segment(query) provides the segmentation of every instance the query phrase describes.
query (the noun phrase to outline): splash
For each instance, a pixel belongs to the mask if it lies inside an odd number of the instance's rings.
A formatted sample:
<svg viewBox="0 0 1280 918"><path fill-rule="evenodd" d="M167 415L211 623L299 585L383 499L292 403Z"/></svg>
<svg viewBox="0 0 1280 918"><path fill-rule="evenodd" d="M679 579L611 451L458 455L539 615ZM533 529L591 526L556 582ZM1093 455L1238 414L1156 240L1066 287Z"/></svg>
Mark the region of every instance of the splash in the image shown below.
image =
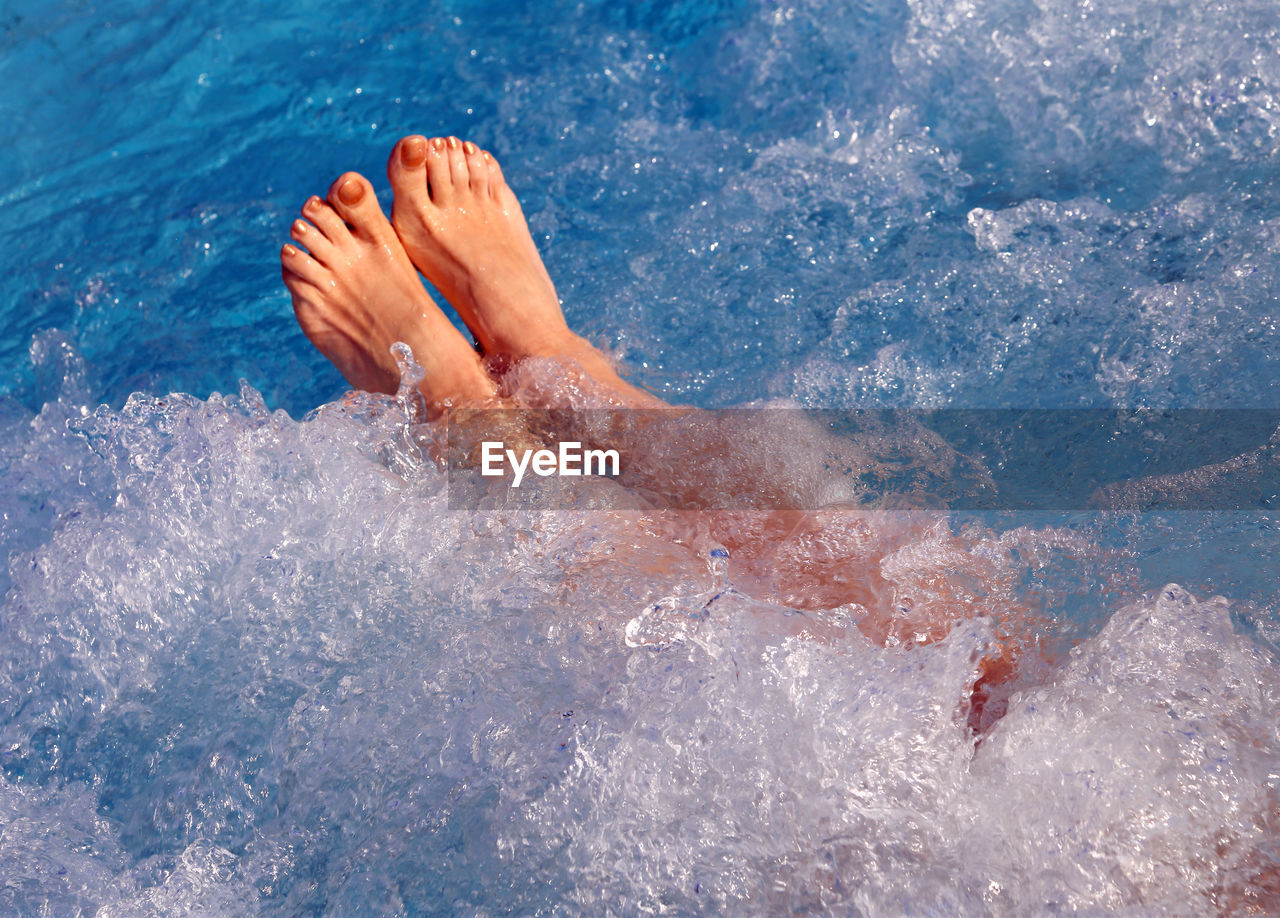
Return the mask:
<svg viewBox="0 0 1280 918"><path fill-rule="evenodd" d="M1226 600L1199 601L1173 585L1114 611L1075 566L1098 563L1078 534L1046 527L954 529L941 518L877 563L900 599L938 589L937 571L981 564L988 595L954 597L979 609L928 642L870 640L855 606L807 612L764 595L748 569L683 522L629 512L448 512L445 478L422 445L434 434L394 398L352 396L294 422L245 385L236 396L135 396L119 410L78 405L74 353L56 345L40 359L63 355L67 386L36 415L14 413L7 429L37 431L40 450L5 454L15 507L50 488L38 465L80 484L28 524L28 547L13 550L3 611L2 708L5 905L20 912L37 904L118 914L258 910L607 910L884 912L926 907L969 913L1121 909L1139 903L1173 914L1249 906L1275 860L1278 669L1260 647L1233 627ZM1029 603L1057 576L1071 583L1102 624L1065 656L1022 675L1003 699L1005 715L975 736L966 709L1004 606ZM795 550L812 557L848 549L800 540ZM867 539L866 518L844 536Z"/></svg>

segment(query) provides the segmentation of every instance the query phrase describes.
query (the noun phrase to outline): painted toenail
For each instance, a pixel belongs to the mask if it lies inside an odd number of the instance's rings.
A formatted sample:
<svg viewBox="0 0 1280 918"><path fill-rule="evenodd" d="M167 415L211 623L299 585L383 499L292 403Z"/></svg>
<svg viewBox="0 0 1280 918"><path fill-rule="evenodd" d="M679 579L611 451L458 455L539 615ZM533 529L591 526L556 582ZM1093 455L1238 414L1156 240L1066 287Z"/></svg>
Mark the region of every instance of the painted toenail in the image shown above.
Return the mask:
<svg viewBox="0 0 1280 918"><path fill-rule="evenodd" d="M305 202L304 207L305 210L314 210L319 207L321 201L318 197L313 195Z"/></svg>
<svg viewBox="0 0 1280 918"><path fill-rule="evenodd" d="M299 250L290 244L285 244L282 249L283 254L287 257L294 257L299 254Z"/></svg>
<svg viewBox="0 0 1280 918"><path fill-rule="evenodd" d="M353 179L345 182L339 187L338 194L340 199L344 204L353 205L359 202L363 198L364 190L360 183Z"/></svg>
<svg viewBox="0 0 1280 918"><path fill-rule="evenodd" d="M470 141L463 142L463 148L466 153L470 155L474 155L478 149L474 143Z"/></svg>
<svg viewBox="0 0 1280 918"><path fill-rule="evenodd" d="M455 150L459 148L459 139L451 135L447 140L448 145L450 149Z"/></svg>
<svg viewBox="0 0 1280 918"><path fill-rule="evenodd" d="M422 165L426 156L426 144L422 138L415 137L405 140L401 148L401 161L404 166L414 168Z"/></svg>
<svg viewBox="0 0 1280 918"><path fill-rule="evenodd" d="M434 150L439 151L443 150L445 146L445 141L441 138L438 137L431 140L431 145Z"/></svg>
<svg viewBox="0 0 1280 918"><path fill-rule="evenodd" d="M492 157L488 151L482 151L482 157L485 161L490 162L492 161Z"/></svg>

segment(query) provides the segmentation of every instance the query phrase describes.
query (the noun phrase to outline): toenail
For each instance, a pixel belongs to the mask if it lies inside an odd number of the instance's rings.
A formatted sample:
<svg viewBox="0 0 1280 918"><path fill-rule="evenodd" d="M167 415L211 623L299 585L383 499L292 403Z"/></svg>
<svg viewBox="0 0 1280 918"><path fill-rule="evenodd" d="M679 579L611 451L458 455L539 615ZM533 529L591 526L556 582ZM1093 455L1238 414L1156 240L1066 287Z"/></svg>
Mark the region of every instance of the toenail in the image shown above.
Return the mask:
<svg viewBox="0 0 1280 918"><path fill-rule="evenodd" d="M322 203L318 197L313 195L304 203L304 209L309 210L314 210Z"/></svg>
<svg viewBox="0 0 1280 918"><path fill-rule="evenodd" d="M307 224L301 220L295 220L292 228L294 233L297 235L304 235L307 231Z"/></svg>
<svg viewBox="0 0 1280 918"><path fill-rule="evenodd" d="M422 138L415 137L405 140L401 147L401 161L404 166L412 168L420 166L425 161L426 151L426 144Z"/></svg>
<svg viewBox="0 0 1280 918"><path fill-rule="evenodd" d="M482 151L482 156L484 160L488 161L492 161L492 157L488 151Z"/></svg>
<svg viewBox="0 0 1280 918"><path fill-rule="evenodd" d="M283 254L287 257L293 257L299 254L299 250L290 244L285 244L282 249Z"/></svg>
<svg viewBox="0 0 1280 918"><path fill-rule="evenodd" d="M360 183L353 179L345 181L339 188L338 195L341 201L348 205L353 205L359 202L363 196L364 190Z"/></svg>
<svg viewBox="0 0 1280 918"><path fill-rule="evenodd" d="M447 140L449 148L454 150L458 149L459 145L459 139L451 135Z"/></svg>
<svg viewBox="0 0 1280 918"><path fill-rule="evenodd" d="M434 150L439 151L444 149L445 145L445 141L441 138L438 137L431 140L431 145Z"/></svg>
<svg viewBox="0 0 1280 918"><path fill-rule="evenodd" d="M475 144L471 141L467 141L463 143L463 148L466 153L472 155L477 152L477 148Z"/></svg>

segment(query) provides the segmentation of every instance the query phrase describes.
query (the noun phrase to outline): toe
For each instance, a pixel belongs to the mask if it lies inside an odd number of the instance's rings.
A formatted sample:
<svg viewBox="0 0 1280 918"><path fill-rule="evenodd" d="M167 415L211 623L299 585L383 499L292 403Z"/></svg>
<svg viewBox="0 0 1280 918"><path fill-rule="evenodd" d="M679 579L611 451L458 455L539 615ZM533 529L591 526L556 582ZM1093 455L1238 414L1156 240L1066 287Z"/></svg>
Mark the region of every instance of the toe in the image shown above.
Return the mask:
<svg viewBox="0 0 1280 918"><path fill-rule="evenodd" d="M453 188L445 139L437 137L428 142L426 165L430 197L435 204L442 204L452 196Z"/></svg>
<svg viewBox="0 0 1280 918"><path fill-rule="evenodd" d="M469 176L470 189L474 194L487 196L489 192L488 186L489 170L479 147L470 141L465 141L462 146Z"/></svg>
<svg viewBox="0 0 1280 918"><path fill-rule="evenodd" d="M428 140L420 135L411 135L400 140L392 150L387 165L387 174L392 187L396 204L418 207L428 202L427 189L426 164L428 147Z"/></svg>
<svg viewBox="0 0 1280 918"><path fill-rule="evenodd" d="M313 195L304 205L302 209L303 216L313 224L330 244L340 244L350 239L350 232L342 218L323 199Z"/></svg>
<svg viewBox="0 0 1280 918"><path fill-rule="evenodd" d="M504 176L499 163L488 151L481 150L481 158L485 165L487 177L487 184L490 195L496 198L506 185Z"/></svg>
<svg viewBox="0 0 1280 918"><path fill-rule="evenodd" d="M348 172L339 177L330 188L328 196L329 204L341 219L351 226L355 234L370 241L381 241L390 230L370 182L358 173Z"/></svg>
<svg viewBox="0 0 1280 918"><path fill-rule="evenodd" d="M282 278L292 294L299 294L298 285L304 283L317 287L322 283L325 270L317 261L294 245L286 243L281 251Z"/></svg>
<svg viewBox="0 0 1280 918"><path fill-rule="evenodd" d="M470 181L469 171L467 167L467 158L461 141L457 138L450 136L446 142L446 150L452 182L459 189L469 189Z"/></svg>
<svg viewBox="0 0 1280 918"><path fill-rule="evenodd" d="M333 249L333 244L314 226L302 219L296 219L290 228L290 235L293 240L306 247L314 259L322 263L328 263Z"/></svg>
<svg viewBox="0 0 1280 918"><path fill-rule="evenodd" d="M481 150L480 156L486 175L486 185L489 195L496 199L501 189L505 187L505 181L500 167L495 157L488 150Z"/></svg>

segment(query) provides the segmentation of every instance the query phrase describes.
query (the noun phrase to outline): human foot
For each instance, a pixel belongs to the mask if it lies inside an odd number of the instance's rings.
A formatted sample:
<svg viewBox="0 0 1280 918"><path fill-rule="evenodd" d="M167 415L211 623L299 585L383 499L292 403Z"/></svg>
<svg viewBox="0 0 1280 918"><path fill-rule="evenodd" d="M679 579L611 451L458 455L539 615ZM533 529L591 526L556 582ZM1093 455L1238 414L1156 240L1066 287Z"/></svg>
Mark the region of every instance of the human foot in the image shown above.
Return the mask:
<svg viewBox="0 0 1280 918"><path fill-rule="evenodd" d="M392 151L387 170L395 194L391 221L411 260L454 306L486 352L514 355L559 355L576 345L559 305L555 289L537 251L518 202L505 181L496 159L469 141L413 136L402 139Z"/></svg>
<svg viewBox="0 0 1280 918"><path fill-rule="evenodd" d="M399 370L389 348L399 340L409 345L426 374L419 388L433 412L448 404L480 400L492 395L494 387L473 350L427 294L406 252L379 205L370 183L357 173L345 173L330 187L327 202L313 196L302 208L303 217L292 224L291 237L308 251L286 243L281 252L283 279L291 294L297 320L310 341L337 367L350 384L363 390L393 394L399 389Z"/></svg>
<svg viewBox="0 0 1280 918"><path fill-rule="evenodd" d="M625 404L655 407L663 403L619 379L609 359L568 328L553 284L538 253L519 204L503 176L496 159L469 141L415 135L403 138L391 152L387 171L395 194L391 222L415 266L453 305L488 355L564 357L577 361L586 374Z"/></svg>

